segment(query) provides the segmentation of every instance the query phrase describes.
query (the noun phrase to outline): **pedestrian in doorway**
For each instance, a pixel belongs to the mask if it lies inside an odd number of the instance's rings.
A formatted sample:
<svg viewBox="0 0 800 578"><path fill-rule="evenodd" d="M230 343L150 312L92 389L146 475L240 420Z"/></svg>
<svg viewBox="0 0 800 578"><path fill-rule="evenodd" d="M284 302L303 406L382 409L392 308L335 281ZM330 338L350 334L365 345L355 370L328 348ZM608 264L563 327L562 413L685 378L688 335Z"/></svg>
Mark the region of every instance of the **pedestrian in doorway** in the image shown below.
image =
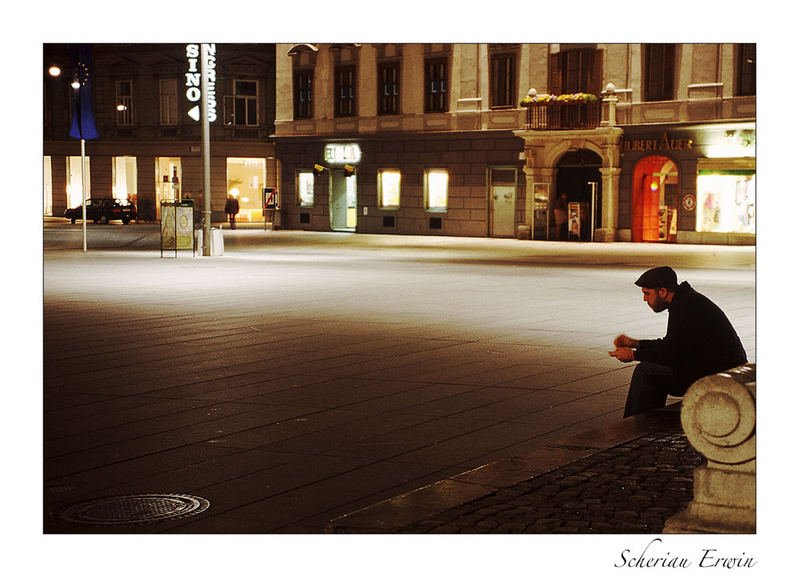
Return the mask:
<svg viewBox="0 0 800 578"><path fill-rule="evenodd" d="M563 240L567 240L568 236L567 232L568 213L568 198L566 193L562 192L556 201L554 209L554 217L556 229L556 239L560 241Z"/></svg>
<svg viewBox="0 0 800 578"><path fill-rule="evenodd" d="M231 230L236 228L235 218L239 211L239 203L237 198L233 195L229 193L225 206L225 211L228 217L229 222Z"/></svg>
<svg viewBox="0 0 800 578"><path fill-rule="evenodd" d="M640 361L633 372L623 417L629 416L665 406L668 394L681 397L695 381L702 377L730 369L747 363L746 353L734 328L722 310L708 298L696 291L685 281L679 285L675 271L669 267L662 266L645 271L634 283L642 289L644 300L654 312L670 311L666 335L659 339L635 339L623 334L614 339L615 350L608 353L622 362Z"/></svg>

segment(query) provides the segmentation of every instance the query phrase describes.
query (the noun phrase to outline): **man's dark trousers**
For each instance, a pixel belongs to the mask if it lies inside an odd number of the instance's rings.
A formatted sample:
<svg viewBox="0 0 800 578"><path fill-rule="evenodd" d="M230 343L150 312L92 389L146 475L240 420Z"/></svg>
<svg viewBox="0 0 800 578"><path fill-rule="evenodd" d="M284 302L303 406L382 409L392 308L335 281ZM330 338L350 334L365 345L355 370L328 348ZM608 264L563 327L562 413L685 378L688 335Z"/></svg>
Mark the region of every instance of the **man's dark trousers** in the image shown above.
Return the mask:
<svg viewBox="0 0 800 578"><path fill-rule="evenodd" d="M681 396L685 393L676 383L675 375L670 367L642 360L636 367L633 374L624 411L623 418L629 416L665 406L668 394Z"/></svg>

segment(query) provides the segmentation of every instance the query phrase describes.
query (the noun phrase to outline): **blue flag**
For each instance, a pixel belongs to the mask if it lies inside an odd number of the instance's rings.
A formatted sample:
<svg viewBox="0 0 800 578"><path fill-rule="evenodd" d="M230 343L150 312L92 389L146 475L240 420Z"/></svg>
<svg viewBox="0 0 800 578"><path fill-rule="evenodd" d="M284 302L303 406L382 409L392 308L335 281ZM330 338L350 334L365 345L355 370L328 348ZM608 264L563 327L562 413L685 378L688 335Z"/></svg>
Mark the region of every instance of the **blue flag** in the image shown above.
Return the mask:
<svg viewBox="0 0 800 578"><path fill-rule="evenodd" d="M72 138L88 140L99 137L95 124L93 108L92 81L92 45L83 44L73 45L70 48L71 59L73 74L80 85L75 91L75 96L73 106L72 122L69 134Z"/></svg>

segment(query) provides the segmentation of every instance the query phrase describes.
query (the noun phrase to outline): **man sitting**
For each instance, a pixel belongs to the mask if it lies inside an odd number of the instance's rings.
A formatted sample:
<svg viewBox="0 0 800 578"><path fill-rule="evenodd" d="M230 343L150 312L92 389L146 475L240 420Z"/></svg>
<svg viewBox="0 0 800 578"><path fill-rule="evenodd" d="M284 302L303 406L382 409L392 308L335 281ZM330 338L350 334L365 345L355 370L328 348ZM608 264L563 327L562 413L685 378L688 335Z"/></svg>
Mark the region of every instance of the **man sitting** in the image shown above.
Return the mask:
<svg viewBox="0 0 800 578"><path fill-rule="evenodd" d="M665 406L667 395L682 396L697 379L747 363L746 355L738 335L722 310L708 298L694 290L686 281L678 285L676 272L669 267L658 267L644 272L634 284L642 288L643 299L656 314L668 308L669 314L666 336L660 339L634 339L623 334L614 339L615 350L608 353L622 362L640 361L633 373L623 417Z"/></svg>

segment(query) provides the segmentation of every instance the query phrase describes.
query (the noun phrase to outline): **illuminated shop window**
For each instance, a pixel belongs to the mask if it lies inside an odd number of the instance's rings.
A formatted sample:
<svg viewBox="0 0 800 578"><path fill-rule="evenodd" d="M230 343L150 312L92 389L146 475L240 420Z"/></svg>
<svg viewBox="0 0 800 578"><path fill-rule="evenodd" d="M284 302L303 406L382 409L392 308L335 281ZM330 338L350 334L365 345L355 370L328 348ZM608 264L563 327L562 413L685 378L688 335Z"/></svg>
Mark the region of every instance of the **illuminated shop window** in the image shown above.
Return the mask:
<svg viewBox="0 0 800 578"><path fill-rule="evenodd" d="M385 170L379 172L379 180L378 184L379 198L379 204L381 208L399 208L400 200L400 194L401 172L394 170Z"/></svg>
<svg viewBox="0 0 800 578"><path fill-rule="evenodd" d="M266 179L266 159L260 158L228 157L227 162L227 194L238 199L240 209L236 217L236 221L259 221L264 218L263 209L263 189Z"/></svg>
<svg viewBox="0 0 800 578"><path fill-rule="evenodd" d="M303 206L313 206L314 202L314 175L312 171L297 171L297 193L298 205Z"/></svg>
<svg viewBox="0 0 800 578"><path fill-rule="evenodd" d="M82 204L83 186L81 166L81 156L69 156L67 160L67 203L70 208L78 206ZM83 172L86 178L86 197L90 198L91 194L90 167L90 159L87 155L85 158L86 163Z"/></svg>
<svg viewBox="0 0 800 578"><path fill-rule="evenodd" d="M43 157L43 195L44 193L43 202L43 215L52 215L53 212L52 207L52 161L51 157L47 155Z"/></svg>
<svg viewBox="0 0 800 578"><path fill-rule="evenodd" d="M755 176L751 171L700 171L697 180L697 215L696 230L700 232L736 233L755 234L755 205L756 201Z"/></svg>
<svg viewBox="0 0 800 578"><path fill-rule="evenodd" d="M128 156L112 157L112 196L118 199L129 200L136 205L137 199L137 170L136 157Z"/></svg>
<svg viewBox="0 0 800 578"><path fill-rule="evenodd" d="M182 200L182 170L180 157L156 157L155 161L156 179L156 218L160 219L161 204L164 202L172 202Z"/></svg>
<svg viewBox="0 0 800 578"><path fill-rule="evenodd" d="M425 209L433 211L446 211L447 207L448 181L448 174L446 170L435 169L426 171L425 176Z"/></svg>

